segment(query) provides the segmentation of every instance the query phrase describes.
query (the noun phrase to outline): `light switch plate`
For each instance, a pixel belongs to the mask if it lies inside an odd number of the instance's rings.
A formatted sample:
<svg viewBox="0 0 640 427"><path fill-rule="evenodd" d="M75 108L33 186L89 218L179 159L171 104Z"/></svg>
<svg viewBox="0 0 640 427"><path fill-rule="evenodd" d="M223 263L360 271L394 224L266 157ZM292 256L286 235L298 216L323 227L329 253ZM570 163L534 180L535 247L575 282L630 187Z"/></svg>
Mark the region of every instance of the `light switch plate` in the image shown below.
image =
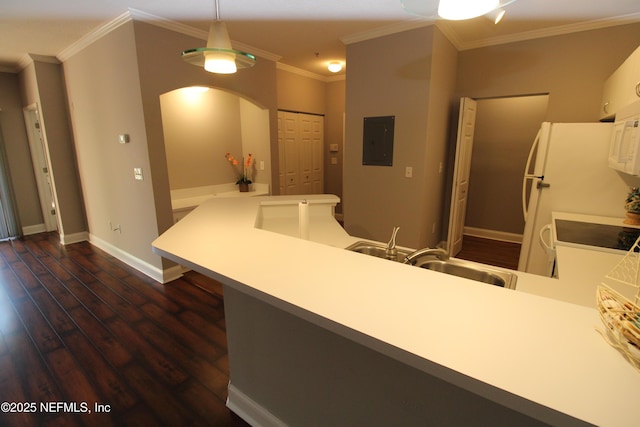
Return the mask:
<svg viewBox="0 0 640 427"><path fill-rule="evenodd" d="M136 167L135 169L134 167L134 178L137 180L143 180L143 177L142 168L140 168Z"/></svg>

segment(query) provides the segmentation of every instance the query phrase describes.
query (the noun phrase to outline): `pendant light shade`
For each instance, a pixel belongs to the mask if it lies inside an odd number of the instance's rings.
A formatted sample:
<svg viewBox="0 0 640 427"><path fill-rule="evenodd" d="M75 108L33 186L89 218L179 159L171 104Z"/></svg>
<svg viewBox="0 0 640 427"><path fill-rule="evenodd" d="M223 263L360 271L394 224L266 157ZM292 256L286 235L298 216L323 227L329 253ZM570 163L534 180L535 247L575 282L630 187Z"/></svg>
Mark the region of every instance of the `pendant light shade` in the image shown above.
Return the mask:
<svg viewBox="0 0 640 427"><path fill-rule="evenodd" d="M500 6L500 0L440 0L438 10L438 14L441 18L449 20L462 20L474 18L485 14Z"/></svg>
<svg viewBox="0 0 640 427"><path fill-rule="evenodd" d="M254 55L233 49L231 43L225 24L219 18L218 2L216 1L216 19L210 26L206 48L196 48L183 51L181 55L184 60L190 64L202 67L208 72L220 74L233 74L239 69L252 67L255 63L256 59Z"/></svg>
<svg viewBox="0 0 640 427"><path fill-rule="evenodd" d="M209 72L223 74L231 74L237 72L237 67L235 63L235 55L232 51L231 43L226 29L226 25L221 21L216 21L211 24L208 38L207 47L215 47L223 50L209 51L204 53L205 60L204 65L205 70Z"/></svg>

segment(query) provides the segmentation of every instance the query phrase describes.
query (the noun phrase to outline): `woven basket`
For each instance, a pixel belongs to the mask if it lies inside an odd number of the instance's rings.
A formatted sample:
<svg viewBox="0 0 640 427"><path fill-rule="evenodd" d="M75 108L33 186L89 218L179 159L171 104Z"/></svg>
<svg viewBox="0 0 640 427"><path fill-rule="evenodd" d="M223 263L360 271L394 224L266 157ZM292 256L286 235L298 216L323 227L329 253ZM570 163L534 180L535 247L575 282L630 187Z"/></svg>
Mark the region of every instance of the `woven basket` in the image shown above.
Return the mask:
<svg viewBox="0 0 640 427"><path fill-rule="evenodd" d="M620 294L603 283L597 289L597 308L601 319L605 327L606 332L602 334L606 341L621 352L636 369L640 372L640 308L625 297Z"/></svg>

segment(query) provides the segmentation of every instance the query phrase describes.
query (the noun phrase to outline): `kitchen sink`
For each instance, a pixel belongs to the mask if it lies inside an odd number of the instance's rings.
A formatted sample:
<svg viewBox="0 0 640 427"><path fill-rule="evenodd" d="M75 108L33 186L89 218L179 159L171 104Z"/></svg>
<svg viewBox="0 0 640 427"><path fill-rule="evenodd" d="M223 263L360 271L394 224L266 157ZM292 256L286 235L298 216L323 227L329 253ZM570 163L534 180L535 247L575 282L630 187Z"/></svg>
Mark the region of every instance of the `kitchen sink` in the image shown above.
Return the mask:
<svg viewBox="0 0 640 427"><path fill-rule="evenodd" d="M433 254L422 255L421 251L417 256L410 264L418 267L427 269L438 272L510 289L515 289L517 279L517 275L509 271L469 261L453 258L446 258ZM398 262L403 262L408 255L416 253L412 250L395 247L395 252L389 252L385 244L367 241L358 241L345 249L364 254Z"/></svg>
<svg viewBox="0 0 640 427"><path fill-rule="evenodd" d="M406 256L410 254L412 251L395 247L395 253L388 251L386 245L373 242L363 241L359 241L346 248L348 250L368 255L399 262L402 262Z"/></svg>
<svg viewBox="0 0 640 427"><path fill-rule="evenodd" d="M415 265L419 267L439 272L469 279L485 283L510 289L515 289L517 279L517 275L508 271L499 269L468 261L450 258L445 260L430 257L427 259L419 259Z"/></svg>

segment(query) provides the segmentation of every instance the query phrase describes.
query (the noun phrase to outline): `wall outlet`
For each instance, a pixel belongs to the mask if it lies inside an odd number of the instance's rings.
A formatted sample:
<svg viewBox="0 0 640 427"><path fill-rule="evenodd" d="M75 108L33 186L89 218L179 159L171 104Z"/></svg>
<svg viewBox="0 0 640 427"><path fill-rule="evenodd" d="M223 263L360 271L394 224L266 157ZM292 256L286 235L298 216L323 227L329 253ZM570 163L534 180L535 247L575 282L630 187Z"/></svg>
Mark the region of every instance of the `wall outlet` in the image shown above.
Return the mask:
<svg viewBox="0 0 640 427"><path fill-rule="evenodd" d="M121 233L121 228L120 224L116 224L114 227L114 224L110 221L109 220L108 224L111 231L117 231L120 235Z"/></svg>
<svg viewBox="0 0 640 427"><path fill-rule="evenodd" d="M259 164L259 170L261 170L261 171L265 170L265 165L264 161L260 161Z"/></svg>
<svg viewBox="0 0 640 427"><path fill-rule="evenodd" d="M121 144L125 144L130 142L130 138L129 134L120 134L119 137L119 143Z"/></svg>
<svg viewBox="0 0 640 427"><path fill-rule="evenodd" d="M413 171L412 167L408 166L405 169L405 177L408 178L412 178L413 176Z"/></svg>

